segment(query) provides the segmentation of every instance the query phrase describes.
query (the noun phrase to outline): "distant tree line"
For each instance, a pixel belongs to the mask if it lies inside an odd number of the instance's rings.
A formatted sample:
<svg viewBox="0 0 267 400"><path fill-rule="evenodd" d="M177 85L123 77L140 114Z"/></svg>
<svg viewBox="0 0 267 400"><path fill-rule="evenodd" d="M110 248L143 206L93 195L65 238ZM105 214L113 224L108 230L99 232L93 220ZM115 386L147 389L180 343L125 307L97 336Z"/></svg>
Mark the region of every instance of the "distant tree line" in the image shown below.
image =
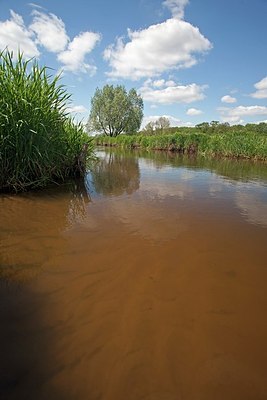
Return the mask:
<svg viewBox="0 0 267 400"><path fill-rule="evenodd" d="M159 119L153 122L149 122L140 133L144 135L163 134L170 134L178 132L183 133L199 132L209 134L217 134L232 133L236 132L241 133L250 133L267 134L267 123L263 122L257 124L249 123L245 125L238 124L236 125L231 125L228 123L220 123L219 121L203 122L192 127L170 127L170 121L164 117L160 117Z"/></svg>
<svg viewBox="0 0 267 400"><path fill-rule="evenodd" d="M170 127L170 121L167 117L162 116L153 121L148 122L142 130L140 130L143 117L143 100L141 96L137 94L136 90L132 88L127 92L124 86L120 85L116 86L110 85L106 85L101 89L97 88L94 95L91 100L91 110L87 126L87 131L96 133L111 137L116 137L121 134L131 135L135 134L150 135L161 135L177 133L201 133L210 134L241 133L250 133L267 134L267 123L264 122L256 124L251 123L244 125L231 125L227 122L223 123L215 120L210 122L203 122L198 124L194 127Z"/></svg>
<svg viewBox="0 0 267 400"><path fill-rule="evenodd" d="M209 135L231 133L248 133L267 134L267 123L263 122L257 124L249 123L245 125L237 124L239 125L231 125L228 123L222 123L218 121L204 122L198 124L193 127L171 127L169 119L165 117L161 117L153 122L149 122L139 134L146 135L164 134L183 133L191 133L195 132L204 133Z"/></svg>
<svg viewBox="0 0 267 400"><path fill-rule="evenodd" d="M195 129L200 130L201 132L209 134L220 133L234 132L236 131L246 133L254 133L267 134L267 123L263 122L257 124L249 123L245 125L237 124L238 125L233 125L231 126L228 122L222 123L218 121L211 121L210 123L208 122L203 122L195 126Z"/></svg>

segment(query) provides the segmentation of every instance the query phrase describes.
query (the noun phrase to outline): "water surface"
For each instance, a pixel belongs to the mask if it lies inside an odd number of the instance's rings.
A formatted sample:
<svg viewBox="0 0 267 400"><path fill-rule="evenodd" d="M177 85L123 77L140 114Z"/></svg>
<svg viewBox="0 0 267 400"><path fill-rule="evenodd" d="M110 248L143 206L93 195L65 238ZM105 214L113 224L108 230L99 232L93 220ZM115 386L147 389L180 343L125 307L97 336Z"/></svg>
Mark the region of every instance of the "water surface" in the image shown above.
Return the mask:
<svg viewBox="0 0 267 400"><path fill-rule="evenodd" d="M99 151L99 161L83 182L38 192L0 198L0 325L0 399L70 400L267 400L267 290L267 168L264 164L236 161L187 158L165 153L126 153Z"/></svg>

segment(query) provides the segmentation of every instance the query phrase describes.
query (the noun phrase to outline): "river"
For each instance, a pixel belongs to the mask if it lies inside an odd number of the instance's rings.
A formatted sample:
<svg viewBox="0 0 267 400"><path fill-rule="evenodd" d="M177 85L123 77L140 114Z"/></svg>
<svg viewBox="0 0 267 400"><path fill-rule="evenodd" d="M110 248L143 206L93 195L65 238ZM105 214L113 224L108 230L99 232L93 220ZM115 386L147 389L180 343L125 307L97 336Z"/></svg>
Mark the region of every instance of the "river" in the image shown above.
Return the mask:
<svg viewBox="0 0 267 400"><path fill-rule="evenodd" d="M99 160L88 173L84 182L71 183L44 191L0 196L0 399L6 400L267 400L267 165L248 161L187 158L175 154L126 152L99 150Z"/></svg>

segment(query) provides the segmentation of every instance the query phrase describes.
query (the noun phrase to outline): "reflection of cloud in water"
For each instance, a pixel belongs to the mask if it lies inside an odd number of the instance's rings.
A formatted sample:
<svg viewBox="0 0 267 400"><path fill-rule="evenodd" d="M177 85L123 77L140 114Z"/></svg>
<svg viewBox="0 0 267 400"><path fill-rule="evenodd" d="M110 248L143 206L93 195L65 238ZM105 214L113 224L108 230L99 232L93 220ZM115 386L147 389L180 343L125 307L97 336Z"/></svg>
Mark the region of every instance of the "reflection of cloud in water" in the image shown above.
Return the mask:
<svg viewBox="0 0 267 400"><path fill-rule="evenodd" d="M149 206L146 201L142 201L128 203L121 201L112 201L111 208L113 215L125 225L126 225L130 234L139 235L147 239L157 241L163 241L177 238L182 232L186 231L186 225L182 216L182 212L177 209L174 209L173 214L166 205L160 202L152 202Z"/></svg>
<svg viewBox="0 0 267 400"><path fill-rule="evenodd" d="M246 218L247 221L253 224L261 225L267 227L267 205L266 196L265 198L259 194L244 192L240 191L236 193L235 198L236 204L241 211L242 215Z"/></svg>
<svg viewBox="0 0 267 400"><path fill-rule="evenodd" d="M196 171L191 170L187 168L177 167L166 165L160 165L160 167L156 165L153 161L149 160L144 160L140 159L139 161L139 165L142 170L147 170L155 172L156 171L160 172L161 175L168 176L175 176L177 179L185 181L191 180L195 178L197 173Z"/></svg>
<svg viewBox="0 0 267 400"><path fill-rule="evenodd" d="M117 219L127 226L131 234L140 235L147 239L158 241L174 239L187 229L188 221L185 225L185 219L182 208L182 204L185 199L193 195L193 187L182 182L163 181L161 176L157 180L146 179L142 180L140 186L139 190L131 200L127 201L110 201L112 211L110 212L115 215Z"/></svg>
<svg viewBox="0 0 267 400"><path fill-rule="evenodd" d="M195 172L191 171L187 169L183 169L180 175L180 179L184 181L188 181L194 179L196 175Z"/></svg>
<svg viewBox="0 0 267 400"><path fill-rule="evenodd" d="M192 185L186 182L194 177L194 173L185 169L180 170L176 170L168 166L155 171L155 166L144 160L139 160L139 167L136 159L126 159L127 165L117 156L112 158L108 155L100 161L98 165L101 170L101 181L97 173L93 172L93 180L96 192L108 197L107 202L107 206L104 212L108 221L111 215L113 220L121 222L131 235L137 235L149 240L158 241L173 239L186 230L186 226L184 220L181 206L185 199L192 198L194 191ZM114 197L114 193L119 194L125 194L125 188L124 181L121 177L122 164L128 172L123 174L129 178L127 182L136 182L135 188L132 192L132 197L118 196ZM114 170L116 173L116 191L103 190L110 186L103 180L103 174L109 178L105 181L110 182L110 178L114 179ZM139 179L139 169L142 165L142 179Z"/></svg>
<svg viewBox="0 0 267 400"><path fill-rule="evenodd" d="M192 184L186 183L194 177L194 173L185 169L176 170L168 166L158 169L151 162L141 159L139 161L139 167L142 171L142 177L138 185L138 189L130 199L109 197L107 212L116 220L121 222L132 235L138 235L149 240L158 241L174 239L186 230L186 225L181 206L185 199L192 198L194 192ZM104 164L106 169L110 168L110 161L105 158ZM119 157L116 157L115 163L120 161ZM122 185L121 179L118 179L118 184ZM135 166L137 160L131 160ZM138 172L138 167L133 170ZM138 173L134 175L138 178Z"/></svg>
<svg viewBox="0 0 267 400"><path fill-rule="evenodd" d="M218 195L218 194L222 193L223 189L223 185L215 182L209 185L209 190L208 190L211 197L217 197Z"/></svg>
<svg viewBox="0 0 267 400"><path fill-rule="evenodd" d="M162 200L169 197L176 197L181 200L183 200L190 196L191 198L194 191L192 186L187 184L183 182L168 181L164 181L159 179L160 180L146 180L141 182L140 186L140 190L147 198L154 199L160 199Z"/></svg>

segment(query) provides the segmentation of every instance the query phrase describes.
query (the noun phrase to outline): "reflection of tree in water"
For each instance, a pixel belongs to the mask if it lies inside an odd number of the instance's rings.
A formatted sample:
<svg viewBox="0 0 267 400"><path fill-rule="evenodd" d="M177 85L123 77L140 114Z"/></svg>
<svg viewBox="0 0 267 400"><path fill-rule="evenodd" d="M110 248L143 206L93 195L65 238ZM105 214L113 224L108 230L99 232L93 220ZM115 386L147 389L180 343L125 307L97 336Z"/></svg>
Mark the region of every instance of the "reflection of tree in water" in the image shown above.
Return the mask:
<svg viewBox="0 0 267 400"><path fill-rule="evenodd" d="M86 214L87 204L91 201L83 181L76 181L59 187L55 186L40 192L34 192L13 196L4 196L0 198L0 218L1 222L0 237L0 278L20 282L32 278L40 273L50 259L65 251L67 247L67 242L64 234L71 226L85 218Z"/></svg>
<svg viewBox="0 0 267 400"><path fill-rule="evenodd" d="M109 194L118 196L124 194L124 193L131 194L139 188L140 180L140 174L138 160L132 156L126 158L123 154L109 153L98 161L92 170L91 175L94 187L97 193L107 195Z"/></svg>

